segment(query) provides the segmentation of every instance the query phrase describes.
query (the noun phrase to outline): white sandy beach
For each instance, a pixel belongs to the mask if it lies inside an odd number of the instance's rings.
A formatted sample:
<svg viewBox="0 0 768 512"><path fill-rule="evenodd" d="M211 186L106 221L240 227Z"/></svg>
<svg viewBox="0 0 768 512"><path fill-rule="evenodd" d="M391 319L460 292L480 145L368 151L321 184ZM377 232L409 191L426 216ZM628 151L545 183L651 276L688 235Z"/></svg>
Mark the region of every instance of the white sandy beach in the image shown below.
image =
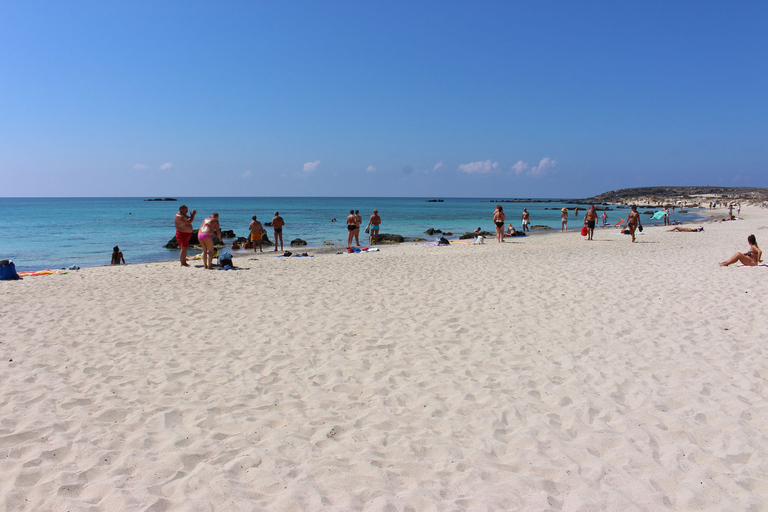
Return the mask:
<svg viewBox="0 0 768 512"><path fill-rule="evenodd" d="M663 227L649 227L635 244L602 228L589 243L576 230L477 246L382 246L379 253L278 259L268 252L235 260L243 271L209 271L172 262L96 268L0 283L0 381L0 509L12 511L365 510L380 511L509 510L552 511L768 511L768 370L767 267L717 266L736 251L746 251L749 233L768 249L768 210L742 208L742 221L705 224L702 233L667 233Z"/></svg>

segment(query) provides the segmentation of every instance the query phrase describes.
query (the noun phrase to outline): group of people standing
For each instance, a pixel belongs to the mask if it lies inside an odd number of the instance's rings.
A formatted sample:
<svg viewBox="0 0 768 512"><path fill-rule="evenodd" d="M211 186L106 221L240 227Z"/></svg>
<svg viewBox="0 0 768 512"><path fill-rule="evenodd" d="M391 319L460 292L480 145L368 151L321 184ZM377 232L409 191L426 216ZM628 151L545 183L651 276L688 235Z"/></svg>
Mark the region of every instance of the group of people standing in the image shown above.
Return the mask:
<svg viewBox="0 0 768 512"><path fill-rule="evenodd" d="M179 259L182 266L190 266L187 262L187 254L190 240L194 231L193 224L197 211L193 209L190 213L187 205L181 205L174 218L176 232L175 236L180 249ZM215 251L213 241L214 234L221 240L222 238L218 213L214 212L210 216L203 220L198 231L198 237L202 250L202 260L206 269L213 269L213 259ZM265 230L254 214L249 227L251 240L252 240L255 252L257 248L262 252L261 243ZM274 232L275 250L283 250L283 240L282 229L285 223L276 210L271 223Z"/></svg>
<svg viewBox="0 0 768 512"><path fill-rule="evenodd" d="M348 240L347 247L351 249L353 240L355 241L357 247L360 247L359 238L360 231L363 220L359 210L350 210L350 213L346 219L346 223L348 232ZM369 244L374 245L378 242L378 238L380 229L381 219L378 214L378 210L374 209L365 231L370 234L369 239Z"/></svg>

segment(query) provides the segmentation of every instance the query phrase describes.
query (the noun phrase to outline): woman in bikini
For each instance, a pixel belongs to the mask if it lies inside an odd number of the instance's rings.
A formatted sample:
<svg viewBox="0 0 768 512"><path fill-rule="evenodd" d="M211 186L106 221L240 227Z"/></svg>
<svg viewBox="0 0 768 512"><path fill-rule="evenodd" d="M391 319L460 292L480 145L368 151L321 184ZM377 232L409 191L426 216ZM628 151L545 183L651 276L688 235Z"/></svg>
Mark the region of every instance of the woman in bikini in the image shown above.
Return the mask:
<svg viewBox="0 0 768 512"><path fill-rule="evenodd" d="M747 238L750 245L750 250L745 253L736 252L730 259L720 263L721 266L727 266L738 261L747 266L758 266L762 261L762 252L758 246L755 235L751 235Z"/></svg>
<svg viewBox="0 0 768 512"><path fill-rule="evenodd" d="M219 214L214 212L211 216L203 220L198 233L198 239L200 242L202 249L202 260L206 269L212 269L212 261L214 252L213 235L215 233L221 241L221 236L220 227L218 219Z"/></svg>
<svg viewBox="0 0 768 512"><path fill-rule="evenodd" d="M638 227L642 227L640 220L640 215L637 211L637 206L632 204L631 210L632 210L629 214L627 219L627 223L625 227L628 227L631 235L632 240L630 241L635 242L635 232Z"/></svg>
<svg viewBox="0 0 768 512"><path fill-rule="evenodd" d="M497 205L496 209L494 213L494 221L496 229L496 236L497 242L503 242L505 234L504 231L504 226L506 218L501 205Z"/></svg>

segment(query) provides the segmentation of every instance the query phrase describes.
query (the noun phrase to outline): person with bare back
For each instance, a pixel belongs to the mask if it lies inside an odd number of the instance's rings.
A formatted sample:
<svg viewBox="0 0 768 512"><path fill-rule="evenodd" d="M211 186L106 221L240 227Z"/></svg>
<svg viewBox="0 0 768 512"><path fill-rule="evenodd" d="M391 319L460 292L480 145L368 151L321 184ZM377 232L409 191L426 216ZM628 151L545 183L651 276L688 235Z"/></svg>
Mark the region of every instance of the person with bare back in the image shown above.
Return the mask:
<svg viewBox="0 0 768 512"><path fill-rule="evenodd" d="M285 223L282 217L280 216L278 211L275 211L275 214L272 220L272 225L274 233L274 237L275 251L278 251L278 240L279 238L280 251L284 251L283 242L283 234L282 230Z"/></svg>

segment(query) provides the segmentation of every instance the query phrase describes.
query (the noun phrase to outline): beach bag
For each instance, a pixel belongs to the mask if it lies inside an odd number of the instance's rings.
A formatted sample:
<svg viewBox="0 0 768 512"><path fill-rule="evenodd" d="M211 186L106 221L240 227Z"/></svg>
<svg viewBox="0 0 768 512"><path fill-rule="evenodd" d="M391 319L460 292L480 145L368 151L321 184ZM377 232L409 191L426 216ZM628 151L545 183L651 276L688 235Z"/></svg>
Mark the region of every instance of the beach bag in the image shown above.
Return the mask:
<svg viewBox="0 0 768 512"><path fill-rule="evenodd" d="M367 227L364 232L367 234L369 234L370 233L370 229L371 228Z"/></svg>
<svg viewBox="0 0 768 512"><path fill-rule="evenodd" d="M588 234L588 228L585 224L582 228L581 233L582 236L587 236Z"/></svg>
<svg viewBox="0 0 768 512"><path fill-rule="evenodd" d="M17 280L21 277L17 274L15 266L13 262L9 260L3 260L2 264L0 264L0 280Z"/></svg>

